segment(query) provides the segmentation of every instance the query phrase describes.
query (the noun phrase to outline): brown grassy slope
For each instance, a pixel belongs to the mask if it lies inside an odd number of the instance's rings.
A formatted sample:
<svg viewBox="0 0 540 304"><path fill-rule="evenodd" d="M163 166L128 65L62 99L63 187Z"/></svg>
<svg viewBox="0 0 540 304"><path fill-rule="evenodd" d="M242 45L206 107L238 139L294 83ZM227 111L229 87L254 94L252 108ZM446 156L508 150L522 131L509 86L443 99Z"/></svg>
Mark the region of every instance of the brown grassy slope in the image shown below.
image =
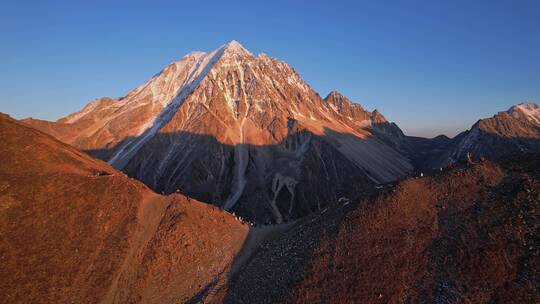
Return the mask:
<svg viewBox="0 0 540 304"><path fill-rule="evenodd" d="M371 202L364 202L346 218L335 238L328 238L317 245L302 281L294 290L295 303L487 303L536 303L540 302L539 249L540 206L539 158L531 156L503 163L502 167L493 163L484 163L431 178L407 180L389 193Z"/></svg>
<svg viewBox="0 0 540 304"><path fill-rule="evenodd" d="M57 139L65 143L71 144L74 139L83 129L78 125L69 124L65 123L49 121L42 120L29 118L19 121L33 128L41 131L52 136Z"/></svg>
<svg viewBox="0 0 540 304"><path fill-rule="evenodd" d="M155 194L139 182L132 180L104 163L0 113L0 262L0 303L79 303L116 302L175 303L186 301L228 269L234 257L241 247L247 234L247 227L238 223L232 216L215 208L178 195L166 197Z"/></svg>

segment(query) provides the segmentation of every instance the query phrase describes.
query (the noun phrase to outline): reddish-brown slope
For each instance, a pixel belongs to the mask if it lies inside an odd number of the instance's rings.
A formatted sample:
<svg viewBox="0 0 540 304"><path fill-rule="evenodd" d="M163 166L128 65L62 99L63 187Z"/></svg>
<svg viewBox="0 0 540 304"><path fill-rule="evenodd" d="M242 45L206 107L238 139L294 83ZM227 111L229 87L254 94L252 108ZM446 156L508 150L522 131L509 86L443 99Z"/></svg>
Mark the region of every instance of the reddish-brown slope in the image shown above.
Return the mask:
<svg viewBox="0 0 540 304"><path fill-rule="evenodd" d="M61 141L65 143L70 143L76 136L82 129L78 126L73 125L65 123L41 120L32 118L28 118L20 121L30 126L43 132L48 134Z"/></svg>
<svg viewBox="0 0 540 304"><path fill-rule="evenodd" d="M184 302L193 297L202 289L228 270L236 253L240 250L247 233L247 227L238 223L232 216L215 208L178 195L167 197L156 195L142 184L130 179L106 164L95 159L38 131L23 125L2 114L0 118L0 161L0 264L0 303L75 303L118 302L171 303Z"/></svg>
<svg viewBox="0 0 540 304"><path fill-rule="evenodd" d="M377 194L356 204L343 201L301 220L283 236L264 244L229 285L225 303L539 303L540 299L540 157L528 154L520 159L509 160L499 163L485 162L423 178L406 180L396 186L387 185Z"/></svg>
<svg viewBox="0 0 540 304"><path fill-rule="evenodd" d="M540 299L538 284L540 264L538 230L540 222L540 184L538 177L540 161L526 158L500 166L490 163L479 164L467 170L460 170L433 178L407 180L390 193L372 202L365 202L346 219L335 238L325 240L316 249L303 280L294 292L296 303L403 303L407 302L448 303L537 303Z"/></svg>

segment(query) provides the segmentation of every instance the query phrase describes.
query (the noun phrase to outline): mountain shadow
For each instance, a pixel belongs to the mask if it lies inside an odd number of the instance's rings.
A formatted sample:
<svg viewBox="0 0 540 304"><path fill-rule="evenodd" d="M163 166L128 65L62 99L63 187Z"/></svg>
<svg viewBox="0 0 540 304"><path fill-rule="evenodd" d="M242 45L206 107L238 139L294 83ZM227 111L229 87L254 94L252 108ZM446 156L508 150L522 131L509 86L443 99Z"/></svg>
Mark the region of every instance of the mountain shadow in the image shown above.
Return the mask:
<svg viewBox="0 0 540 304"><path fill-rule="evenodd" d="M143 182L157 192L166 194L178 192L201 201L207 202L231 211L244 218L257 223L279 223L305 216L316 210L320 210L332 202L338 201L341 197L358 198L378 183L400 179L413 170L406 159L373 137L359 138L351 134L325 129L322 136L305 130L297 131L291 130L282 141L273 145L259 145L245 144L233 145L220 143L213 136L188 132L158 133L135 153L121 170L130 176ZM130 145L135 140L128 138L117 146L110 149L85 151L92 156L103 159L111 158L112 152ZM386 162L389 157L395 161Z"/></svg>

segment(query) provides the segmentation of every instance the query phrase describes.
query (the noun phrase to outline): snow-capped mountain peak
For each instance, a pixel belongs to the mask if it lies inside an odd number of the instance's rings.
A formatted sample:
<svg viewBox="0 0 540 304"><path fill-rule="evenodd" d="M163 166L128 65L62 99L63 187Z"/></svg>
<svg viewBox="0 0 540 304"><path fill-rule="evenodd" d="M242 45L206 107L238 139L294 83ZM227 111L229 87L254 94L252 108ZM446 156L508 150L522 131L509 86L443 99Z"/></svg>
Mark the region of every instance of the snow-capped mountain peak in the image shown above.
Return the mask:
<svg viewBox="0 0 540 304"><path fill-rule="evenodd" d="M222 53L229 54L242 55L253 56L253 54L240 43L235 40L233 40L219 48L224 52Z"/></svg>
<svg viewBox="0 0 540 304"><path fill-rule="evenodd" d="M342 98L347 99L347 97L346 97L338 91L337 90L334 90L330 91L325 99L330 98Z"/></svg>
<svg viewBox="0 0 540 304"><path fill-rule="evenodd" d="M61 139L84 150L143 181L156 191L168 193L180 191L185 194L239 213L252 220L262 222L279 222L304 215L311 210L318 209L338 196L347 196L352 184L369 185L393 180L398 176L404 176L413 169L410 162L375 134L375 127L384 127L384 118L377 112L368 112L336 91L324 100L285 62L263 55L255 57L238 42L234 40L209 53L193 52L171 64L120 100L100 101L58 123L58 130L75 130Z"/></svg>
<svg viewBox="0 0 540 304"><path fill-rule="evenodd" d="M517 119L525 119L536 124L540 124L540 107L538 104L530 102L525 102L517 105L512 106L507 112L512 116Z"/></svg>

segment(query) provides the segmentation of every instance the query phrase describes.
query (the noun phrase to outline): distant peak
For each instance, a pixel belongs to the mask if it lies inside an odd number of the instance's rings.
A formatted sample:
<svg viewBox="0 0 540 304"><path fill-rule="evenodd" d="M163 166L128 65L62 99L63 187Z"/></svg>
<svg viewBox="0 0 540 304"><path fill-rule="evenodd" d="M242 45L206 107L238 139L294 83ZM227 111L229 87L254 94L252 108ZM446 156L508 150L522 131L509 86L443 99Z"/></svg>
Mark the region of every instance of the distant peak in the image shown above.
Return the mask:
<svg viewBox="0 0 540 304"><path fill-rule="evenodd" d="M536 122L534 123L540 124L540 107L538 104L531 102L524 102L518 104L511 107L507 112L509 114L513 117L519 119L523 119L524 118L529 121Z"/></svg>
<svg viewBox="0 0 540 304"><path fill-rule="evenodd" d="M444 134L439 134L441 135L438 135L432 138L432 140L443 141L447 141L451 139L446 135Z"/></svg>
<svg viewBox="0 0 540 304"><path fill-rule="evenodd" d="M207 54L205 53L207 52L199 51L193 51L189 53L184 56L184 58L196 58L201 57Z"/></svg>
<svg viewBox="0 0 540 304"><path fill-rule="evenodd" d="M337 90L333 90L327 95L332 96L343 96L343 94L342 94L338 91Z"/></svg>
<svg viewBox="0 0 540 304"><path fill-rule="evenodd" d="M233 47L233 46L236 47L240 47L244 48L243 47L240 42L239 42L236 40L231 40L230 42L225 45L227 45Z"/></svg>
<svg viewBox="0 0 540 304"><path fill-rule="evenodd" d="M517 107L534 108L538 108L539 106L539 105L533 102L523 102L516 105Z"/></svg>
<svg viewBox="0 0 540 304"><path fill-rule="evenodd" d="M523 102L518 104L517 104L510 107L507 112L510 114L511 114L519 110L527 112L528 111L539 109L540 107L538 104L531 102Z"/></svg>
<svg viewBox="0 0 540 304"><path fill-rule="evenodd" d="M343 99L347 100L349 99L338 91L337 90L333 90L323 99L327 101L332 100Z"/></svg>
<svg viewBox="0 0 540 304"><path fill-rule="evenodd" d="M222 46L221 48L224 52L236 54L245 54L253 56L251 55L253 54L242 45L242 44L235 40L233 40L228 43Z"/></svg>

